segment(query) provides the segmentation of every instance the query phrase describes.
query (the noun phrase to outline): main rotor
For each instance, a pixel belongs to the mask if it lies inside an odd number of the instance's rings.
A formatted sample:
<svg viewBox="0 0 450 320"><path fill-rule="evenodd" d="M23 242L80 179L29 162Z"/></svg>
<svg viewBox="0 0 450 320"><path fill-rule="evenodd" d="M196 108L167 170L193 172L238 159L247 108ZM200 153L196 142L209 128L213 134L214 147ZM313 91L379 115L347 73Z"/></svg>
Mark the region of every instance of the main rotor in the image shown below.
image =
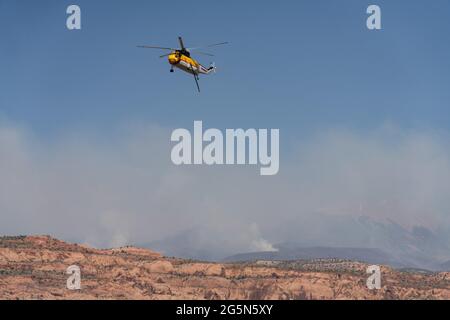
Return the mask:
<svg viewBox="0 0 450 320"><path fill-rule="evenodd" d="M163 58L168 56L173 52L177 52L186 56L190 57L192 51L194 51L199 54L210 56L214 56L213 54L206 52L198 51L198 49L208 48L223 45L228 44L228 42L225 42L213 44L205 46L189 48L186 48L183 41L182 37L178 37L180 48L161 47L157 46L140 45L139 48L153 49L168 50L172 52L160 56L160 58Z"/></svg>

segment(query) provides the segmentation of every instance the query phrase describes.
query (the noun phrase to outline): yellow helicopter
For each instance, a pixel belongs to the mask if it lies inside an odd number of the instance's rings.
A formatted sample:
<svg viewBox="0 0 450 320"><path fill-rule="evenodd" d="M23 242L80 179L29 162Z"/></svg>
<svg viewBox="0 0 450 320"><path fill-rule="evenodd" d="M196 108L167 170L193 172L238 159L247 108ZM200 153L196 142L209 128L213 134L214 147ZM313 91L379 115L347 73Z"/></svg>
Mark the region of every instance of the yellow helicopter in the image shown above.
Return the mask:
<svg viewBox="0 0 450 320"><path fill-rule="evenodd" d="M191 51L194 51L199 54L210 56L214 56L213 54L205 52L199 51L197 49L208 48L228 44L228 42L225 42L213 44L207 46L191 48L186 48L183 41L182 37L178 37L180 48L174 48L153 46L141 45L137 47L141 48L156 49L166 50L170 50L171 52L167 54L161 55L160 58L168 57L168 61L171 66L170 72L174 72L174 67L175 67L193 75L197 86L198 91L200 92L199 79L199 74L209 74L216 71L215 63L212 63L208 68L203 66L191 57Z"/></svg>

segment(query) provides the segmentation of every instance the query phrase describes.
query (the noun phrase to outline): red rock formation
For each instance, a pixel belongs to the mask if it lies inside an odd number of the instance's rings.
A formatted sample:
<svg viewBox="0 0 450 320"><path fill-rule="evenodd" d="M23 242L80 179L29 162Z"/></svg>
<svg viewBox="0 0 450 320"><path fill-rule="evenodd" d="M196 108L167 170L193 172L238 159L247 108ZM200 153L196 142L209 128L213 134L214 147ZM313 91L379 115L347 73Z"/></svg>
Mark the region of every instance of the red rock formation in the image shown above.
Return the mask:
<svg viewBox="0 0 450 320"><path fill-rule="evenodd" d="M70 244L46 236L32 237L8 237L0 238L0 299L258 299L450 299L450 273L418 274L399 272L387 267L382 267L382 290L369 291L366 287L366 265L357 262L320 260L300 264L290 263L261 263L229 264L195 262L179 259L167 258L149 250L130 247L107 250L99 250L80 245ZM67 274L65 270L71 265L77 265L81 268L82 288L76 292L66 289Z"/></svg>

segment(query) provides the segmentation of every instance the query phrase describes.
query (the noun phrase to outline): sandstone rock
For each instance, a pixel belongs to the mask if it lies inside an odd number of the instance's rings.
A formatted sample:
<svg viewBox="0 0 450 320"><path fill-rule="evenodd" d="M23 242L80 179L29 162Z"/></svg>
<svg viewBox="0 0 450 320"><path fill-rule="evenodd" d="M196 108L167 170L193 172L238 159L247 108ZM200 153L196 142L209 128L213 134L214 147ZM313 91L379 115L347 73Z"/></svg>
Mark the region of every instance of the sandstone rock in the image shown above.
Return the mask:
<svg viewBox="0 0 450 320"><path fill-rule="evenodd" d="M167 274L173 272L174 270L173 264L168 261L155 261L157 262L147 263L144 266L149 272L154 273L163 273Z"/></svg>
<svg viewBox="0 0 450 320"><path fill-rule="evenodd" d="M365 284L367 277L365 270L367 265L355 262L322 261L319 263L311 261L304 265L276 263L217 264L195 262L166 258L150 250L130 247L107 250L99 250L79 245L69 244L47 236L0 238L0 299L450 299L450 273L422 274L405 273L388 268L382 267L384 287L380 290L369 291ZM66 289L67 276L65 272L67 267L74 264L81 268L82 291L71 291Z"/></svg>

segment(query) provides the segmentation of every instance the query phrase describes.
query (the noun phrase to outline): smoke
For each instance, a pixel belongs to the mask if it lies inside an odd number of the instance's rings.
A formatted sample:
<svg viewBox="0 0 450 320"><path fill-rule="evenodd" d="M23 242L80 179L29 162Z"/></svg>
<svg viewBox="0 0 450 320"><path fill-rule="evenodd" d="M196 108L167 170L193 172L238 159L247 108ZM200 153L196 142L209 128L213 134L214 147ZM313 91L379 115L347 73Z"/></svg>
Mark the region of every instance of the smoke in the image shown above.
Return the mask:
<svg viewBox="0 0 450 320"><path fill-rule="evenodd" d="M250 227L250 231L253 236L254 240L252 242L252 248L251 246L252 251L259 252L274 252L279 250L273 246L270 242L263 238L258 227L256 223L253 223Z"/></svg>
<svg viewBox="0 0 450 320"><path fill-rule="evenodd" d="M349 130L330 130L295 142L288 146L281 141L281 148L292 152L282 152L280 160L280 173L273 177L260 177L257 167L219 166L176 167L170 161L170 129L150 125L127 126L108 141L93 134L75 132L51 141L38 137L31 132L15 125L1 124L0 131L0 234L49 234L67 240L82 242L101 247L153 242L192 230L199 232L193 245L225 254L249 251L276 250L272 244L296 237L300 240L304 239L300 229L319 239L326 236L323 224L333 224L333 218L343 215L366 216L378 219L391 219L407 227L419 225L437 229L450 228L450 151L447 134L432 132L413 132L386 125L368 134ZM337 241L351 237L352 229L334 235Z"/></svg>

